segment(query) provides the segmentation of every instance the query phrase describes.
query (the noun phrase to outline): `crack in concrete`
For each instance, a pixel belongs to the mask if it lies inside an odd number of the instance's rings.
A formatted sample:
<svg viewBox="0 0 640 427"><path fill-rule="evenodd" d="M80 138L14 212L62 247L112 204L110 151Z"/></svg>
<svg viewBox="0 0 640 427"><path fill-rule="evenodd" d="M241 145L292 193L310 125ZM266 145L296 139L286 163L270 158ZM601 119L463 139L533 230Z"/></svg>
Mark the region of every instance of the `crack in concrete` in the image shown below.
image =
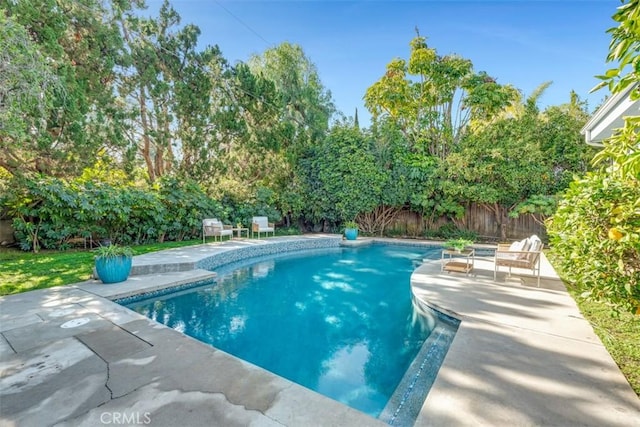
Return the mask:
<svg viewBox="0 0 640 427"><path fill-rule="evenodd" d="M116 327L127 333L132 336L147 344L151 347L154 347L154 344L146 339L143 338L131 331L127 329L122 325L115 324L112 320L104 316L98 311L91 307L86 306L82 302L77 304L95 314L102 319L111 323ZM120 307L135 313L135 312L128 309L127 307L121 306L106 298L100 296L96 294L92 294L98 297L106 300L110 303L118 305ZM142 316L140 320L150 320L143 316ZM85 292L92 293L87 291Z"/></svg>
<svg viewBox="0 0 640 427"><path fill-rule="evenodd" d="M5 333L0 333L1 336L2 334L2 339L6 342L11 349L13 351L14 355L18 353L11 343L4 334Z"/></svg>
<svg viewBox="0 0 640 427"><path fill-rule="evenodd" d="M105 387L109 392L110 396L110 400L113 400L113 392L111 388L109 387L110 373L110 365L108 361L106 360L99 354L90 347L88 346L81 340L76 336L72 337L76 340L105 363L106 367L106 374Z"/></svg>
<svg viewBox="0 0 640 427"><path fill-rule="evenodd" d="M107 370L107 377L105 383L105 388L109 391L110 395L110 400L113 400L114 393L113 392L109 385L110 377L110 365L109 363L105 361Z"/></svg>
<svg viewBox="0 0 640 427"><path fill-rule="evenodd" d="M151 384L153 384L154 381L149 381L151 382L145 383L120 395L112 395L112 400L114 400L122 398L128 396L128 395L137 391Z"/></svg>
<svg viewBox="0 0 640 427"><path fill-rule="evenodd" d="M116 326L123 331L143 342L147 344L151 347L155 347L153 343L137 335L131 331L130 331L122 326L118 325L114 325ZM144 350L139 350L142 351Z"/></svg>

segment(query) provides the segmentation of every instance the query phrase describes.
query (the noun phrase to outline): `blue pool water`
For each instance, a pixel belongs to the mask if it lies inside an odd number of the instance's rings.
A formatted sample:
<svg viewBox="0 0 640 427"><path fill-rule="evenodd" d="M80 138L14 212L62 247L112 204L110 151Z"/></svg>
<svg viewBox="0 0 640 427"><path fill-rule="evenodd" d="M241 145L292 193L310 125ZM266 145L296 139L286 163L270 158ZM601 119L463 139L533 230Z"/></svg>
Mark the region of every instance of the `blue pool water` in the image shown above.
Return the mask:
<svg viewBox="0 0 640 427"><path fill-rule="evenodd" d="M438 258L440 253L438 248L387 245L373 245L365 248L336 248L247 260L218 269L218 278L214 284L127 304L129 308L170 327L375 417L381 413L434 326L432 320L416 314L411 301L410 275L423 258Z"/></svg>

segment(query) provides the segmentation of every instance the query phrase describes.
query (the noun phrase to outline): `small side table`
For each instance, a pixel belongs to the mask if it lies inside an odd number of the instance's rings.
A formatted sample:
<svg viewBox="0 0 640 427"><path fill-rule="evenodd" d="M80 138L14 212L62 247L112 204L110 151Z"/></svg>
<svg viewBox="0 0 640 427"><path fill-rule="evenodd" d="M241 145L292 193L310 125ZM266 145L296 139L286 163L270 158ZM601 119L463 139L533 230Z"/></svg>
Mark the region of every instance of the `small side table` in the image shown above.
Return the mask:
<svg viewBox="0 0 640 427"><path fill-rule="evenodd" d="M246 232L246 236L248 239L249 235L249 228L239 227L235 227L237 228L232 228L232 231L235 231L238 238L241 238L242 236L242 232Z"/></svg>
<svg viewBox="0 0 640 427"><path fill-rule="evenodd" d="M446 249L442 249L441 267L441 271L456 272L460 272L468 274L472 270L474 265L475 251L474 249L463 250L459 252L454 250Z"/></svg>

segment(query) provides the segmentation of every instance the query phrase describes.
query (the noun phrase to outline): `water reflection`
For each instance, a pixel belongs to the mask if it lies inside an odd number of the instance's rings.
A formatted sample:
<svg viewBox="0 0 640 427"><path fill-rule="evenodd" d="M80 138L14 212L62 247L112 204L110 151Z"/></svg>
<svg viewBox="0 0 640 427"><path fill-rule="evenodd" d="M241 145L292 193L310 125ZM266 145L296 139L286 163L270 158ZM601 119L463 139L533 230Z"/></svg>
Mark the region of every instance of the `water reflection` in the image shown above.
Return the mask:
<svg viewBox="0 0 640 427"><path fill-rule="evenodd" d="M433 320L416 314L412 303L409 282L414 260L428 256L422 251L412 248L374 246L367 248L336 250L322 256L280 257L240 268L220 277L215 285L165 297L153 302L141 302L129 306L140 313L241 358L374 416L380 413L433 326Z"/></svg>

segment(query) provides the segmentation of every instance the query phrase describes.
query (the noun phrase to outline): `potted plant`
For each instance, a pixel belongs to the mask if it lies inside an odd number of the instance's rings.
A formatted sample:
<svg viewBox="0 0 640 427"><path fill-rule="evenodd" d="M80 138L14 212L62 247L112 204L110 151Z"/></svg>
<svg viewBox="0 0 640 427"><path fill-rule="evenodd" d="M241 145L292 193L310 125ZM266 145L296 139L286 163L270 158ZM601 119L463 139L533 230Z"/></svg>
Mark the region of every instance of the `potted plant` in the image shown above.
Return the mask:
<svg viewBox="0 0 640 427"><path fill-rule="evenodd" d="M106 284L116 283L124 281L128 278L132 264L132 258L133 254L131 248L114 244L106 246L101 246L94 250L95 254L95 265L96 273L102 282Z"/></svg>
<svg viewBox="0 0 640 427"><path fill-rule="evenodd" d="M455 250L456 252L460 252L466 248L468 246L472 245L474 242L471 240L460 238L456 239L451 239L445 242L444 245L447 248L451 250Z"/></svg>
<svg viewBox="0 0 640 427"><path fill-rule="evenodd" d="M345 227L344 234L347 240L356 240L358 235L358 224L354 221L348 221L344 223Z"/></svg>

